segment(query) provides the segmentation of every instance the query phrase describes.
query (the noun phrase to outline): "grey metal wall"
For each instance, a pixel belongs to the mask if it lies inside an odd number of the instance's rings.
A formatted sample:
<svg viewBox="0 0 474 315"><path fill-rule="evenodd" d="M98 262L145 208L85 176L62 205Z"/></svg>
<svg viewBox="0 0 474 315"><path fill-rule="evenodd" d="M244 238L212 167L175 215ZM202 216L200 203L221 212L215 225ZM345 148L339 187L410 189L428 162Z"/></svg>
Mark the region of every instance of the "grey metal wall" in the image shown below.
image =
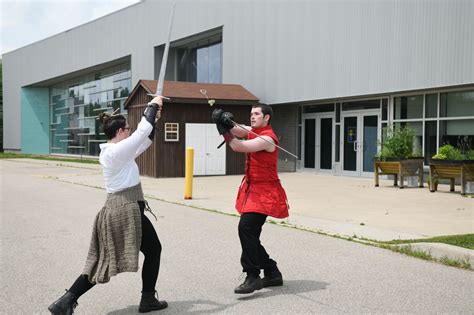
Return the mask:
<svg viewBox="0 0 474 315"><path fill-rule="evenodd" d="M440 87L474 83L474 1L467 0L397 1L376 1L364 0L342 1L319 0L309 1L272 1L268 0L238 1L223 0L201 1L177 0L172 41L218 27L223 26L223 82L242 84L264 102L272 104ZM154 79L154 48L165 43L171 2L155 0L137 4L89 23L9 53L3 55L4 101L4 148L11 149L20 148L20 87L32 84L129 55L132 61L132 85L140 79Z"/></svg>

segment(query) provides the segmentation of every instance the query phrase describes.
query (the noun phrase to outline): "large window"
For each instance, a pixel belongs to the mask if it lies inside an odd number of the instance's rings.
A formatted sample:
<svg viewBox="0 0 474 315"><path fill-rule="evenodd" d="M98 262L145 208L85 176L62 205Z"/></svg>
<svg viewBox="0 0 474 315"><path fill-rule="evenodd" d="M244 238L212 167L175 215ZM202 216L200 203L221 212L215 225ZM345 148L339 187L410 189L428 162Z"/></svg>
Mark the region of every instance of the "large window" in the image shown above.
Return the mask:
<svg viewBox="0 0 474 315"><path fill-rule="evenodd" d="M217 37L180 47L176 48L177 55L178 81L209 83L222 83L222 44L221 37Z"/></svg>
<svg viewBox="0 0 474 315"><path fill-rule="evenodd" d="M441 93L440 98L440 117L456 117L469 116L474 117L474 91L469 91L465 92Z"/></svg>
<svg viewBox="0 0 474 315"><path fill-rule="evenodd" d="M395 126L408 126L415 130L416 136L414 146L414 151L422 152L425 158L425 163L428 163L429 159L436 154L439 147L445 144L450 144L456 147L463 149L467 146L474 148L474 90L469 90L465 91L461 91L434 93L395 97L393 104L393 121Z"/></svg>
<svg viewBox="0 0 474 315"><path fill-rule="evenodd" d="M107 141L96 118L100 113L105 111L112 112L119 108L121 113L126 115L123 105L131 90L131 79L130 64L126 63L64 82L50 87L50 114L51 122L50 131L51 153L99 156L99 144Z"/></svg>

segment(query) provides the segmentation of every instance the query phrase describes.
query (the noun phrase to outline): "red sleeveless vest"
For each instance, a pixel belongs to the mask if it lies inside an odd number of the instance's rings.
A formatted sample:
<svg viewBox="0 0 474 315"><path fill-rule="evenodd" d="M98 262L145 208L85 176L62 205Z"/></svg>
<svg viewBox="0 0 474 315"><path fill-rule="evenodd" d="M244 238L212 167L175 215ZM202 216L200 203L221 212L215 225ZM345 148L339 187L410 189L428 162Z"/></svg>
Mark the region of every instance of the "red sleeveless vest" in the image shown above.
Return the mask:
<svg viewBox="0 0 474 315"><path fill-rule="evenodd" d="M236 203L236 208L239 213L255 212L260 213L277 218L285 218L289 216L288 211L289 207L285 191L281 185L277 172L277 167L278 147L272 152L262 151L247 153L246 158L246 166L245 175L239 188ZM273 131L271 125L266 125L268 126L251 130L261 136L267 136L272 138L275 144L279 145L278 139ZM248 132L248 141L257 137L253 134Z"/></svg>

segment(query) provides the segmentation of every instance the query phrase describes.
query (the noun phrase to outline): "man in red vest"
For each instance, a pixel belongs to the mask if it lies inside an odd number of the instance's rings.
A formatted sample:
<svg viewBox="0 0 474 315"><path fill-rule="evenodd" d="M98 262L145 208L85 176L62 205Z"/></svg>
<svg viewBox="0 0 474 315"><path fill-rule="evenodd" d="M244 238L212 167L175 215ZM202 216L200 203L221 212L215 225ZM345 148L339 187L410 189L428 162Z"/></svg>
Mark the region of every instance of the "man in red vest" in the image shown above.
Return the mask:
<svg viewBox="0 0 474 315"><path fill-rule="evenodd" d="M236 203L236 209L241 215L238 230L242 249L241 262L243 269L247 276L244 282L233 291L238 294L251 293L264 287L283 285L283 279L275 261L270 258L260 241L260 235L267 216L278 218L288 218L288 205L285 192L280 183L277 172L277 165L278 149L274 144L279 145L279 141L272 128L270 122L273 112L270 106L263 104L257 104L252 107L251 114L251 127L246 126L240 127L234 126L232 114L218 109L214 110L212 117L219 132L233 151L246 153L246 165L245 174L238 192ZM260 279L260 271L264 269L264 278ZM242 141L235 138L247 139Z"/></svg>

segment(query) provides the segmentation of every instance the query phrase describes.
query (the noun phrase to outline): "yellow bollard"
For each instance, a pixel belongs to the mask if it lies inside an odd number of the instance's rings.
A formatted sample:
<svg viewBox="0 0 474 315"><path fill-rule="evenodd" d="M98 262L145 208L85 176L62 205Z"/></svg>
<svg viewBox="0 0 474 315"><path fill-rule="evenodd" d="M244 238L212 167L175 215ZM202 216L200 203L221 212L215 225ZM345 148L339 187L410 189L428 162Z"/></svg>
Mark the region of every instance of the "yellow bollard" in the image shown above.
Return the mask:
<svg viewBox="0 0 474 315"><path fill-rule="evenodd" d="M194 153L194 148L190 147L186 148L185 170L185 189L184 198L187 199L192 199L192 195L193 175Z"/></svg>

